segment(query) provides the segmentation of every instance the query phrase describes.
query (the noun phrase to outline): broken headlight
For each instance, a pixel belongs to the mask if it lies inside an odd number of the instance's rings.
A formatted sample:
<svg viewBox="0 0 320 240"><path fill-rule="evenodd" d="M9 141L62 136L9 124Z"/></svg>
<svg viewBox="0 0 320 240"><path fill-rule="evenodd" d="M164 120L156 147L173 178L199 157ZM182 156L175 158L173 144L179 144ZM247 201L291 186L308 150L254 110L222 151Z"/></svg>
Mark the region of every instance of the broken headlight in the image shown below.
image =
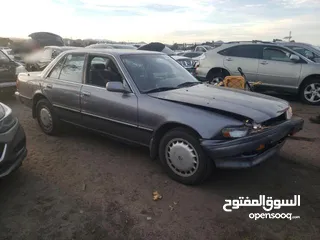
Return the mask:
<svg viewBox="0 0 320 240"><path fill-rule="evenodd" d="M227 127L222 130L222 133L223 137L228 138L239 138L247 136L249 132L249 127L245 126L240 126L242 127Z"/></svg>

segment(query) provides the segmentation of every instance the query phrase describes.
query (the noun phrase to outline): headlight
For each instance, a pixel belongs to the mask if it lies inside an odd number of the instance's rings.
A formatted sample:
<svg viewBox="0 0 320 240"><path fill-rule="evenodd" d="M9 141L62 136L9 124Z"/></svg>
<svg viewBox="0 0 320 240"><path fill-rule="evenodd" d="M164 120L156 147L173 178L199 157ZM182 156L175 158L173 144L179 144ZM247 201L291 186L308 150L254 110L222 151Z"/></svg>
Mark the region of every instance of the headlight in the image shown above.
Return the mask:
<svg viewBox="0 0 320 240"><path fill-rule="evenodd" d="M27 71L24 66L21 65L17 67L16 68L15 74L18 75L20 73L27 72Z"/></svg>
<svg viewBox="0 0 320 240"><path fill-rule="evenodd" d="M241 127L228 127L223 129L222 132L223 137L228 138L240 138L246 136L249 132L249 128L245 126Z"/></svg>
<svg viewBox="0 0 320 240"><path fill-rule="evenodd" d="M5 111L5 115L0 121L0 133L3 133L7 131L15 124L16 120L16 119L12 114L12 110L6 106L5 105L1 105L4 107Z"/></svg>
<svg viewBox="0 0 320 240"><path fill-rule="evenodd" d="M293 114L292 107L289 107L286 112L286 119L288 120L292 118Z"/></svg>
<svg viewBox="0 0 320 240"><path fill-rule="evenodd" d="M203 54L198 58L201 60L205 59L206 58L206 54L205 53Z"/></svg>

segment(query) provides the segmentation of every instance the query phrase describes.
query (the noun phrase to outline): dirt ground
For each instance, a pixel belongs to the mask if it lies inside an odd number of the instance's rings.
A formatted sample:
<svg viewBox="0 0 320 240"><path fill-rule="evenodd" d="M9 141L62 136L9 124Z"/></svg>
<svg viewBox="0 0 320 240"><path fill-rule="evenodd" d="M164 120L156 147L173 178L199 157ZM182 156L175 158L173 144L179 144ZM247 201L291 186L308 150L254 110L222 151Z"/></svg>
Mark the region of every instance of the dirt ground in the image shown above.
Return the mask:
<svg viewBox="0 0 320 240"><path fill-rule="evenodd" d="M278 156L252 169L232 171L216 171L210 180L201 186L191 187L182 185L171 180L166 176L157 162L149 159L147 149L122 144L73 127L67 126L62 135L58 137L50 137L41 132L29 109L19 104L13 99L1 100L11 107L23 126L27 136L28 157L21 168L10 176L0 181L0 239L28 240L43 239L165 239L224 239L228 240L239 239L247 240L258 239L312 240L320 238L320 125L309 123L308 118L319 113L319 107L305 106L296 101L292 103L294 113L306 120L304 130L294 139L289 139ZM290 212L301 217L294 220L252 220L247 215L252 212L262 212L261 208L249 207L226 213L221 209L226 199L248 196L256 199L260 193L275 198L292 198L294 194L301 194L301 207L283 208L277 212ZM164 197L159 201L152 201L152 193L155 189Z"/></svg>

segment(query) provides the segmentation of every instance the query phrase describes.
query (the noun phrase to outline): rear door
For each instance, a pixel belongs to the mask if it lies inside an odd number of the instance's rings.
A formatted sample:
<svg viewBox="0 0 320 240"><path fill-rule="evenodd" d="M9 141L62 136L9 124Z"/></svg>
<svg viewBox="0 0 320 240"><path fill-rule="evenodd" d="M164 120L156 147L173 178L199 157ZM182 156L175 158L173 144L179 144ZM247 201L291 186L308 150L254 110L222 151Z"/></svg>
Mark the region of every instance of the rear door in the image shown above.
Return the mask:
<svg viewBox="0 0 320 240"><path fill-rule="evenodd" d="M240 45L228 48L220 52L220 54L224 55L224 65L231 75L239 75L238 67L241 67L247 78L248 82L253 82L257 81L258 63L262 53L262 48L260 45L256 45L250 44L252 45Z"/></svg>
<svg viewBox="0 0 320 240"><path fill-rule="evenodd" d="M86 53L71 53L64 56L54 67L51 71L48 76L43 83L43 90L48 98L52 103L57 113L61 119L78 124L82 123L81 119L80 110L80 93L82 86L84 67Z"/></svg>
<svg viewBox="0 0 320 240"><path fill-rule="evenodd" d="M0 52L0 89L2 85L2 87L6 87L15 86L15 67L16 69L15 63L11 60L10 60L8 56L1 51Z"/></svg>
<svg viewBox="0 0 320 240"><path fill-rule="evenodd" d="M259 60L258 79L263 85L270 86L274 86L282 88L296 88L298 85L298 81L300 77L300 74L302 66L302 62L295 62L290 60L290 56L292 53L285 49L280 47L272 46L267 46L263 48L263 54L262 59Z"/></svg>

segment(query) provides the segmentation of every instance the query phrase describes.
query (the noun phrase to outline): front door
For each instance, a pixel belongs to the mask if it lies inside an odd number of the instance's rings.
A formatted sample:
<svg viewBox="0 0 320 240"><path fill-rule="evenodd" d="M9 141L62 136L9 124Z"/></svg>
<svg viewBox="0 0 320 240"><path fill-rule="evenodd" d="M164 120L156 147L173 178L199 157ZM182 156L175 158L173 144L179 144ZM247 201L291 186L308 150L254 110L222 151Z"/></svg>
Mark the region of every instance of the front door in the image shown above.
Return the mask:
<svg viewBox="0 0 320 240"><path fill-rule="evenodd" d="M80 110L80 92L82 87L83 71L85 59L85 53L74 53L65 55L55 66L51 71L48 76L43 83L43 90L45 94L52 103L57 113L61 119L70 122L78 124L82 123L81 119Z"/></svg>
<svg viewBox="0 0 320 240"><path fill-rule="evenodd" d="M125 84L123 76L120 72L115 60L110 56L89 55L88 60L85 82L81 91L81 113L84 125L87 127L103 132L116 137L135 142L139 142L138 131L138 125L137 114L138 108L136 95L132 92L128 93L110 92L106 90L106 83L110 81L120 81Z"/></svg>
<svg viewBox="0 0 320 240"><path fill-rule="evenodd" d="M222 53L225 57L224 58L224 65L231 75L238 75L240 74L238 70L239 67L241 67L247 78L247 81L252 82L253 82L257 81L258 61L259 56L260 58L262 48L258 45L254 45L252 44L250 45L240 45L229 48L222 51Z"/></svg>
<svg viewBox="0 0 320 240"><path fill-rule="evenodd" d="M295 62L290 60L291 53L285 49L271 46L273 47L265 47L263 50L263 57L259 61L258 76L258 80L262 82L263 85L269 86L273 86L283 88L290 88L294 89L297 88L301 70L302 66L302 62Z"/></svg>
<svg viewBox="0 0 320 240"><path fill-rule="evenodd" d="M15 86L15 79L16 81L15 74L15 67L16 69L15 63L11 60L10 60L8 56L1 51L0 52L0 87L8 87Z"/></svg>

